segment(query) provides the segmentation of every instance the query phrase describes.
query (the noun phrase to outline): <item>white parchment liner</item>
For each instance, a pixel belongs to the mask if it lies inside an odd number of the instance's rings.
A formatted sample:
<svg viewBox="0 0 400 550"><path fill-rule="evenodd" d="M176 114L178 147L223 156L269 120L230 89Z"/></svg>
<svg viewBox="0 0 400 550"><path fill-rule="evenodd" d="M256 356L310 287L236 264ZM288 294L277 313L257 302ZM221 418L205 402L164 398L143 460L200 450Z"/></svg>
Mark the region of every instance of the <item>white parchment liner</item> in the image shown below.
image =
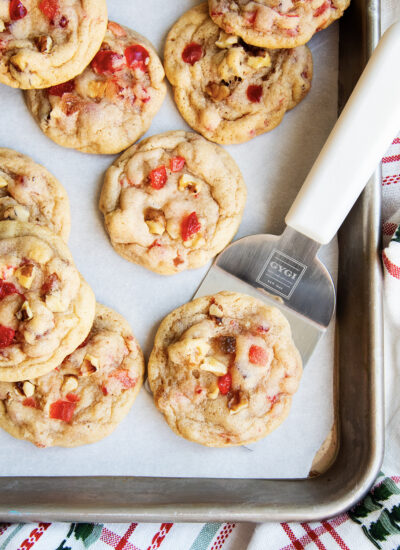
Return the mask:
<svg viewBox="0 0 400 550"><path fill-rule="evenodd" d="M332 424L333 325L306 368L289 417L282 426L265 439L251 446L252 451L245 448L211 449L183 440L171 431L153 404L151 396L143 388L129 415L112 435L99 443L74 449L51 448L39 450L30 443L16 440L4 432L0 433L0 475L119 475L264 478L306 477L314 456L324 440ZM207 270L203 268L166 278L152 273L119 257L109 243L97 205L104 172L115 157L86 155L56 145L42 134L27 110L20 92L0 84L0 146L14 148L46 166L65 186L69 195L72 213L72 230L69 244L78 267L95 291L98 300L127 317L148 358L157 326L165 315L191 298ZM237 237L264 232L278 234L284 229L284 217L331 129L337 116L337 75L338 25L334 25L314 36L310 44L314 57L314 79L310 95L286 117L278 128L245 144L227 147L243 172L248 191L247 207ZM146 0L146 2L109 2L109 18L124 24L149 38L161 54L167 30L182 13L198 3L191 0ZM177 111L170 92L161 110L154 120L148 135L187 127ZM324 248L321 256L334 275L337 261L336 244Z"/></svg>

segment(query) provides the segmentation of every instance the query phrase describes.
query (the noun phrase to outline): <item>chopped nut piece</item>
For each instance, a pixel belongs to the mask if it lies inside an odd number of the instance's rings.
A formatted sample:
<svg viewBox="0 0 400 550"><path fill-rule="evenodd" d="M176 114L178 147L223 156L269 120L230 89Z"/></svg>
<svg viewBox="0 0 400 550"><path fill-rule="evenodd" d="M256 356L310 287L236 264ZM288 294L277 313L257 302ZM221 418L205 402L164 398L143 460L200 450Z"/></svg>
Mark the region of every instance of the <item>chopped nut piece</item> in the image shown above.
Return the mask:
<svg viewBox="0 0 400 550"><path fill-rule="evenodd" d="M88 84L88 88L87 93L89 97L93 99L97 98L101 98L105 96L107 87L107 81L90 81Z"/></svg>
<svg viewBox="0 0 400 550"><path fill-rule="evenodd" d="M7 187L10 182L9 182L8 178L6 178L1 172L0 175L0 188L2 188Z"/></svg>
<svg viewBox="0 0 400 550"><path fill-rule="evenodd" d="M145 222L147 225L151 234L160 235L162 235L165 231L165 226L161 223L156 221L152 221L150 220Z"/></svg>
<svg viewBox="0 0 400 550"><path fill-rule="evenodd" d="M45 245L35 245L29 252L28 257L29 255L29 258L37 262L42 264L46 263L51 259L52 255L50 247L49 247Z"/></svg>
<svg viewBox="0 0 400 550"><path fill-rule="evenodd" d="M3 218L6 219L16 220L24 222L28 221L30 214L28 209L20 205L15 205L11 207L10 207L5 210L3 214Z"/></svg>
<svg viewBox="0 0 400 550"><path fill-rule="evenodd" d="M180 229L179 225L175 221L171 219L172 220L168 220L166 224L166 228L167 232L171 238L176 239L180 237Z"/></svg>
<svg viewBox="0 0 400 550"><path fill-rule="evenodd" d="M23 384L23 391L26 397L31 397L34 395L35 391L35 385L28 381L25 381Z"/></svg>
<svg viewBox="0 0 400 550"><path fill-rule="evenodd" d="M49 53L51 49L53 44L53 39L49 36L40 36L35 38L35 42L38 49L41 53Z"/></svg>
<svg viewBox="0 0 400 550"><path fill-rule="evenodd" d="M228 372L228 368L226 365L212 357L206 357L203 361L200 366L200 370L210 372L218 376L222 376L226 374Z"/></svg>
<svg viewBox="0 0 400 550"><path fill-rule="evenodd" d="M209 308L209 315L217 317L223 317L223 311L221 307L222 306L220 306L216 304L211 304Z"/></svg>
<svg viewBox="0 0 400 550"><path fill-rule="evenodd" d="M238 37L234 35L231 35L223 31L220 31L219 39L215 43L218 48L224 49L238 42Z"/></svg>
<svg viewBox="0 0 400 550"><path fill-rule="evenodd" d="M183 174L179 179L178 185L178 189L183 192L186 188L187 189L195 194L199 193L201 189L202 185L200 181L196 178L187 174Z"/></svg>
<svg viewBox="0 0 400 550"><path fill-rule="evenodd" d="M31 309L27 300L25 300L22 305L21 308L16 315L19 320L23 321L27 321L32 319L33 318L33 314Z"/></svg>
<svg viewBox="0 0 400 550"><path fill-rule="evenodd" d="M200 248L206 244L205 240L200 233L197 234L192 237L194 238L184 241L183 240L183 245L187 248L197 249Z"/></svg>
<svg viewBox="0 0 400 550"><path fill-rule="evenodd" d="M27 70L28 65L28 61L27 56L23 53L21 52L16 54L10 59L11 64L18 70L23 71Z"/></svg>
<svg viewBox="0 0 400 550"><path fill-rule="evenodd" d="M70 376L66 376L64 382L62 386L62 391L66 393L72 392L73 391L77 389L78 385L78 381L76 377L72 375Z"/></svg>
<svg viewBox="0 0 400 550"><path fill-rule="evenodd" d="M234 403L230 408L230 414L233 415L234 415L247 408L248 408L249 404L249 402L247 398L246 397L242 397L238 403Z"/></svg>
<svg viewBox="0 0 400 550"><path fill-rule="evenodd" d="M249 66L255 69L259 69L265 67L269 67L271 64L271 59L268 53L266 53L265 56L250 56L247 62Z"/></svg>
<svg viewBox="0 0 400 550"><path fill-rule="evenodd" d="M5 26L4 21L0 19L0 32L3 32L5 30Z"/></svg>
<svg viewBox="0 0 400 550"><path fill-rule="evenodd" d="M218 396L220 392L217 383L210 388L209 389L207 395L209 399L215 400Z"/></svg>
<svg viewBox="0 0 400 550"><path fill-rule="evenodd" d="M216 102L221 101L225 99L230 95L230 91L229 87L223 84L218 84L214 82L209 82L205 88L206 92L213 100L218 101Z"/></svg>
<svg viewBox="0 0 400 550"><path fill-rule="evenodd" d="M35 275L34 271L35 269L32 264L25 264L16 269L15 275L19 283L22 287L26 289L30 289Z"/></svg>
<svg viewBox="0 0 400 550"><path fill-rule="evenodd" d="M99 364L99 359L89 354L86 354L80 368L80 374L83 376L88 376L92 374L97 371Z"/></svg>
<svg viewBox="0 0 400 550"><path fill-rule="evenodd" d="M243 77L245 72L245 51L241 48L230 48L227 52L223 60L218 66L217 70L219 77L223 80L228 82L234 77Z"/></svg>

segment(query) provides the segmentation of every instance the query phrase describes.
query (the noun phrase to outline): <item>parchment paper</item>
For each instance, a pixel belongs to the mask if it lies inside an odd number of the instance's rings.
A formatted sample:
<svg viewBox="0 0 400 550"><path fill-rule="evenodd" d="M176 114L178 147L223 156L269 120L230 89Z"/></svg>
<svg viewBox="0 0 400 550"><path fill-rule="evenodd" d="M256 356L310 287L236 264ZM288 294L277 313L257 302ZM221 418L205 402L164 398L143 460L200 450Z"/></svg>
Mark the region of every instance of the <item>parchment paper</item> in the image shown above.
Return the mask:
<svg viewBox="0 0 400 550"><path fill-rule="evenodd" d="M73 449L51 448L38 450L32 444L14 439L4 432L0 433L0 475L121 475L265 478L306 477L314 456L327 435L333 420L332 388L333 356L333 325L306 368L289 417L281 427L251 448L210 449L184 440L171 431L154 405L151 397L143 387L128 416L111 436L98 443ZM72 231L69 244L78 267L95 291L98 301L114 308L128 319L148 358L156 329L165 314L192 298L208 267L166 278L152 273L119 257L109 243L97 205L104 172L115 157L82 154L56 145L42 134L27 110L21 92L0 85L1 122L0 127L0 145L18 150L46 166L68 190L72 213ZM285 215L335 121L337 112L337 59L338 29L336 24L314 36L311 46L314 57L314 76L312 89L308 97L286 117L278 128L245 144L227 147L243 172L248 190L247 206L237 237L263 232L279 234L283 229ZM198 2L189 0L172 1L147 0L143 2L109 1L109 17L130 27L150 38L161 53L167 31L179 16ZM161 110L154 120L148 135L187 127L177 111L170 92ZM332 273L336 272L337 253L335 243L324 249L322 256Z"/></svg>

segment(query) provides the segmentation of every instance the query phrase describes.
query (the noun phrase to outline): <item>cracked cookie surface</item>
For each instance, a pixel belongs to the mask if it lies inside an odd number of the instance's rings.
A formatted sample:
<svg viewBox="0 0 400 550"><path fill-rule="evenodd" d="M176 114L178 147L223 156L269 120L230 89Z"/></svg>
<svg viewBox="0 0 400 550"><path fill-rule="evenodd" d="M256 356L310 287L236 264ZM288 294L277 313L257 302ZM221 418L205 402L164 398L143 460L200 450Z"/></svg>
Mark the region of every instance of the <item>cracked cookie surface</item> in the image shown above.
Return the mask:
<svg viewBox="0 0 400 550"><path fill-rule="evenodd" d="M174 432L187 439L208 446L218 447L247 444L264 437L282 423L289 413L293 394L297 391L302 372L302 365L299 353L293 342L288 321L277 308L271 307L252 297L242 294L230 292L221 292L213 296L201 297L176 309L163 320L156 334L154 347L149 360L148 370L149 382L157 406Z"/></svg>
<svg viewBox="0 0 400 550"><path fill-rule="evenodd" d="M44 226L67 241L70 230L70 212L68 196L65 190L55 177L42 166L36 163L29 157L10 149L0 147L0 220L13 220L32 223Z"/></svg>
<svg viewBox="0 0 400 550"><path fill-rule="evenodd" d="M85 339L93 322L95 309L95 300L93 292L77 270L68 248L61 238L53 234L49 230L33 224L14 221L0 221L0 381L18 381L42 375L52 370Z"/></svg>
<svg viewBox="0 0 400 550"><path fill-rule="evenodd" d="M144 368L143 355L126 320L121 315L102 305L97 303L95 320L88 336L82 344L55 369L42 377L16 383L0 382L0 426L15 437L28 440L40 447L57 446L69 447L92 443L105 437L113 431L129 411L141 387Z"/></svg>
<svg viewBox="0 0 400 550"><path fill-rule="evenodd" d="M173 131L151 137L128 149L107 171L100 199L100 210L104 213L106 227L115 250L123 257L161 274L173 274L183 270L202 266L225 247L234 236L241 220L246 198L246 190L241 173L232 157L222 148L193 133L181 131Z"/></svg>
<svg viewBox="0 0 400 550"><path fill-rule="evenodd" d="M16 88L29 89L37 89L56 85L71 79L84 70L99 48L105 33L107 22L107 10L105 0L0 0L0 82Z"/></svg>
<svg viewBox="0 0 400 550"><path fill-rule="evenodd" d="M175 101L181 114L188 124L208 139L221 144L242 143L258 135L271 130L281 122L285 112L296 106L306 95L311 87L312 71L312 58L310 50L305 46L293 49L268 50L250 46L237 36L226 34L209 17L207 4L201 4L186 13L174 24L167 37L164 59L166 75L173 87Z"/></svg>
<svg viewBox="0 0 400 550"><path fill-rule="evenodd" d="M151 43L139 34L114 22L109 22L105 37L99 50L88 67L79 76L63 84L43 90L31 90L26 93L28 107L44 133L59 145L90 153L112 154L121 152L141 137L148 129L155 115L161 106L166 93L163 67Z"/></svg>
<svg viewBox="0 0 400 550"><path fill-rule="evenodd" d="M236 34L244 39L247 43L257 46L268 48L292 48L307 43L315 33L325 28L342 16L344 11L350 5L350 0L233 0L210 0L209 5L210 14L215 23L227 32Z"/></svg>

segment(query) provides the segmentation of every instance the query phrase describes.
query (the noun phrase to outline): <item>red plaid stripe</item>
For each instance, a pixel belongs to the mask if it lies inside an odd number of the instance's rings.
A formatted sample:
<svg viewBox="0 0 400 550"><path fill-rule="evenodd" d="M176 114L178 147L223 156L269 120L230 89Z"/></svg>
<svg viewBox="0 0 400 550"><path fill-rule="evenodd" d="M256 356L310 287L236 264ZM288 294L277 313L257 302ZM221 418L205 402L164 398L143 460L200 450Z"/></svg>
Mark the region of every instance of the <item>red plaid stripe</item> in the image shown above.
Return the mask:
<svg viewBox="0 0 400 550"><path fill-rule="evenodd" d="M389 236L393 235L397 228L397 224L395 223L387 222L383 224L383 234L385 235L389 235Z"/></svg>
<svg viewBox="0 0 400 550"><path fill-rule="evenodd" d="M400 279L400 268L389 260L384 250L382 254L382 259L385 266L390 275L398 279Z"/></svg>
<svg viewBox="0 0 400 550"><path fill-rule="evenodd" d="M166 536L172 527L174 523L165 523L161 524L160 530L155 534L152 540L152 544L146 549L148 550L154 550L158 549L161 545Z"/></svg>
<svg viewBox="0 0 400 550"><path fill-rule="evenodd" d="M127 540L138 524L131 524L126 532L122 537L111 531L105 527L103 527L102 532L100 538L101 541L115 549L122 550L142 550L131 543ZM129 530L130 532L128 536Z"/></svg>
<svg viewBox="0 0 400 550"><path fill-rule="evenodd" d="M11 524L9 523L3 523L5 524L1 524L0 531L0 536L4 533Z"/></svg>
<svg viewBox="0 0 400 550"><path fill-rule="evenodd" d="M388 163L400 161L400 154L396 154L398 155L392 155L385 157L382 158L382 162L383 164Z"/></svg>
<svg viewBox="0 0 400 550"><path fill-rule="evenodd" d="M392 143L395 144L400 144L400 137L399 139L398 137L394 139Z"/></svg>
<svg viewBox="0 0 400 550"><path fill-rule="evenodd" d="M221 550L226 541L232 532L236 525L237 524L226 523L222 528L213 545L211 549L212 550Z"/></svg>
<svg viewBox="0 0 400 550"><path fill-rule="evenodd" d="M397 174L393 175L387 176L382 179L382 185L385 186L398 183L400 182L400 174Z"/></svg>
<svg viewBox="0 0 400 550"><path fill-rule="evenodd" d="M280 524L291 542L290 544L280 549L281 550L304 550L308 544L313 543L321 550L325 549L325 547L320 539L320 537L326 533L329 533L335 541L341 550L350 550L335 529L350 519L346 513L329 521L322 522L313 529L312 530L309 524L301 524L306 533L300 537L296 537L289 524L287 523Z"/></svg>
<svg viewBox="0 0 400 550"><path fill-rule="evenodd" d="M51 523L39 523L37 528L33 529L30 534L28 538L24 540L18 550L29 550L41 537L46 530L50 527Z"/></svg>

